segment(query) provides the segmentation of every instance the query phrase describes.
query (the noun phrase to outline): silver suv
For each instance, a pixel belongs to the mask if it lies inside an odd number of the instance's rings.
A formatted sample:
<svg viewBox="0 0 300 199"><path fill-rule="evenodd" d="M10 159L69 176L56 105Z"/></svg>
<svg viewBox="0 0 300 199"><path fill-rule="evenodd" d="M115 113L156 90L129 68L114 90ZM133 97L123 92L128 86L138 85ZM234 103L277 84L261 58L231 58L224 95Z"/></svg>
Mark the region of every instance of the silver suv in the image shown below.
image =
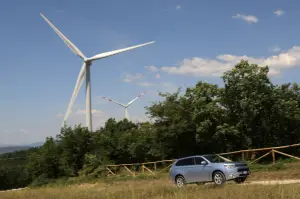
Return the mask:
<svg viewBox="0 0 300 199"><path fill-rule="evenodd" d="M217 185L221 185L229 180L233 180L237 183L243 183L246 179L250 172L249 168L246 163L240 162L232 162L225 158L218 155L198 155L196 156L191 156L178 159L173 164L170 169L170 178L178 187L182 187L186 184L195 183L199 185L208 182L213 182Z"/></svg>

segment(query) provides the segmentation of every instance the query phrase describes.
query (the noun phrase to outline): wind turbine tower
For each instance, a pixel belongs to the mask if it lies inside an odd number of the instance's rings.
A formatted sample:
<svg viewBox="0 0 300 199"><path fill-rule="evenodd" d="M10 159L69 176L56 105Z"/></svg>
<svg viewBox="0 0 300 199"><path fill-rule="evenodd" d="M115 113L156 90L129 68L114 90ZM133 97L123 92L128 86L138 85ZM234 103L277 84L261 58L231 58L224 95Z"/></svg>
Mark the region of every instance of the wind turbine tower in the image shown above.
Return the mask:
<svg viewBox="0 0 300 199"><path fill-rule="evenodd" d="M123 104L114 100L111 100L113 99L107 97L103 97L103 98L108 100L109 101L119 105L125 108L125 117L128 121L129 119L128 107L132 104L139 98L145 94L145 92L144 92L140 94L135 98L131 100L131 101L126 104Z"/></svg>
<svg viewBox="0 0 300 199"><path fill-rule="evenodd" d="M72 96L69 103L67 111L64 117L63 124L67 119L70 113L71 113L72 107L77 96L84 79L85 77L86 83L86 124L90 132L91 130L92 132L92 114L91 109L92 111L91 92L90 67L91 67L93 61L111 56L127 51L154 43L154 41L138 45L120 49L98 54L89 58L87 57L61 32L41 13L40 14L42 17L58 35L72 51L72 52L78 56L83 60L83 64L79 73Z"/></svg>

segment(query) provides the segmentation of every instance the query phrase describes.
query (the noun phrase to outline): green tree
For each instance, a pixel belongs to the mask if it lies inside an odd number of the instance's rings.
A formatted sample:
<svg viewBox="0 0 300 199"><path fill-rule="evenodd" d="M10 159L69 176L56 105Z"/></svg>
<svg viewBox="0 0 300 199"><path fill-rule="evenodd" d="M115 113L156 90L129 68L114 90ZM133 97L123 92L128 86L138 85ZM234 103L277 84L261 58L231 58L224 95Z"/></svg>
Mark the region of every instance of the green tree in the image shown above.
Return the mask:
<svg viewBox="0 0 300 199"><path fill-rule="evenodd" d="M45 142L43 146L41 147L39 151L30 154L29 157L29 161L27 167L27 168L32 176L33 179L38 177L42 175L46 178L53 179L58 177L61 176L61 172L59 168L60 166L59 164L60 152L56 142L55 142L54 138L50 137L48 137Z"/></svg>
<svg viewBox="0 0 300 199"><path fill-rule="evenodd" d="M270 118L270 112L274 103L273 92L274 87L267 75L269 70L267 66L261 67L255 64L250 64L246 61L243 60L236 65L232 70L225 72L222 78L225 84L224 91L222 97L222 105L227 111L229 119L230 117L229 125L234 125L239 137L236 141L236 148L263 147L275 142L269 125L271 121Z"/></svg>
<svg viewBox="0 0 300 199"><path fill-rule="evenodd" d="M92 133L86 128L81 127L81 125L76 125L73 129L70 127L65 127L61 129L61 133L57 137L57 142L61 152L60 157L60 168L65 175L70 176L77 176L79 171L83 167L84 163L85 154L89 153L92 149L93 144Z"/></svg>
<svg viewBox="0 0 300 199"><path fill-rule="evenodd" d="M133 139L136 139L132 136L132 131L136 130L138 127L137 125L125 119L117 122L116 120L111 118L105 124L104 128L103 128L96 132L94 136L95 138L95 145L99 146L98 147L98 150L102 151L110 160L115 160L116 163L127 163L132 161L132 157L130 154L129 150L129 146L133 141L134 143Z"/></svg>
<svg viewBox="0 0 300 199"><path fill-rule="evenodd" d="M147 111L151 118L155 120L154 128L155 136L154 146L155 150L157 156L161 156L163 158L171 158L184 156L192 153L196 153L197 149L196 134L196 125L193 121L191 111L193 108L180 94L181 89L178 89L178 91L172 94L168 93L159 93L160 96L166 99L162 102L157 102L148 107L146 107Z"/></svg>
<svg viewBox="0 0 300 199"><path fill-rule="evenodd" d="M222 99L221 99L223 90L216 85L202 82L201 81L196 84L196 87L187 89L185 96L186 107L192 107L189 109L187 108L192 115L192 120L196 125L196 139L198 147L197 152L202 153L222 152L230 150L234 148L234 141L237 137L239 133L236 129L235 126L228 123L229 119L228 120L227 110L221 104Z"/></svg>
<svg viewBox="0 0 300 199"><path fill-rule="evenodd" d="M299 105L300 93L300 87L295 83L293 84L289 83L278 86L274 89L274 93L273 95L274 99L274 103L272 109L272 115L270 116L272 121L271 125L272 129L272 134L276 136L273 137L275 138L274 145L285 145L293 143L297 143L300 142L300 109Z"/></svg>

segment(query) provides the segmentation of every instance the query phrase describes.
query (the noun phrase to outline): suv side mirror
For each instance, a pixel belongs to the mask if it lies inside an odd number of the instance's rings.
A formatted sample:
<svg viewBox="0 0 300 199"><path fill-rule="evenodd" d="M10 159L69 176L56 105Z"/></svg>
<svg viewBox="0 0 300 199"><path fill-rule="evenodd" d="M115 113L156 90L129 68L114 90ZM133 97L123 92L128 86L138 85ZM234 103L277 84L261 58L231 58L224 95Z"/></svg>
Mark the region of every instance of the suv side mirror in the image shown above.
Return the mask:
<svg viewBox="0 0 300 199"><path fill-rule="evenodd" d="M202 162L201 160L201 165L207 165L207 162L203 160Z"/></svg>

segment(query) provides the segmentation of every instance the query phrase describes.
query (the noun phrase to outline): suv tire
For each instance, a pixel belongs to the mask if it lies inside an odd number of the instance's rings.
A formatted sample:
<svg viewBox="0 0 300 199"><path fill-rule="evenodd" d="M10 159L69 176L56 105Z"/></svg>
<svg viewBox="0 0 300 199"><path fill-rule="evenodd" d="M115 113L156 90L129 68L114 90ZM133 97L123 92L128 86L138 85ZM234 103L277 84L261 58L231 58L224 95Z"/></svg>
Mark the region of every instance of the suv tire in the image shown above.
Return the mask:
<svg viewBox="0 0 300 199"><path fill-rule="evenodd" d="M213 182L217 185L221 185L225 183L226 181L225 177L223 173L219 171L215 171L217 172L214 172L212 178L213 176Z"/></svg>
<svg viewBox="0 0 300 199"><path fill-rule="evenodd" d="M241 177L239 178L235 178L234 180L237 184L241 184L245 182L246 178L247 177Z"/></svg>
<svg viewBox="0 0 300 199"><path fill-rule="evenodd" d="M175 180L176 186L180 188L181 187L185 186L186 182L185 183L185 178L181 175L180 175L176 177Z"/></svg>

